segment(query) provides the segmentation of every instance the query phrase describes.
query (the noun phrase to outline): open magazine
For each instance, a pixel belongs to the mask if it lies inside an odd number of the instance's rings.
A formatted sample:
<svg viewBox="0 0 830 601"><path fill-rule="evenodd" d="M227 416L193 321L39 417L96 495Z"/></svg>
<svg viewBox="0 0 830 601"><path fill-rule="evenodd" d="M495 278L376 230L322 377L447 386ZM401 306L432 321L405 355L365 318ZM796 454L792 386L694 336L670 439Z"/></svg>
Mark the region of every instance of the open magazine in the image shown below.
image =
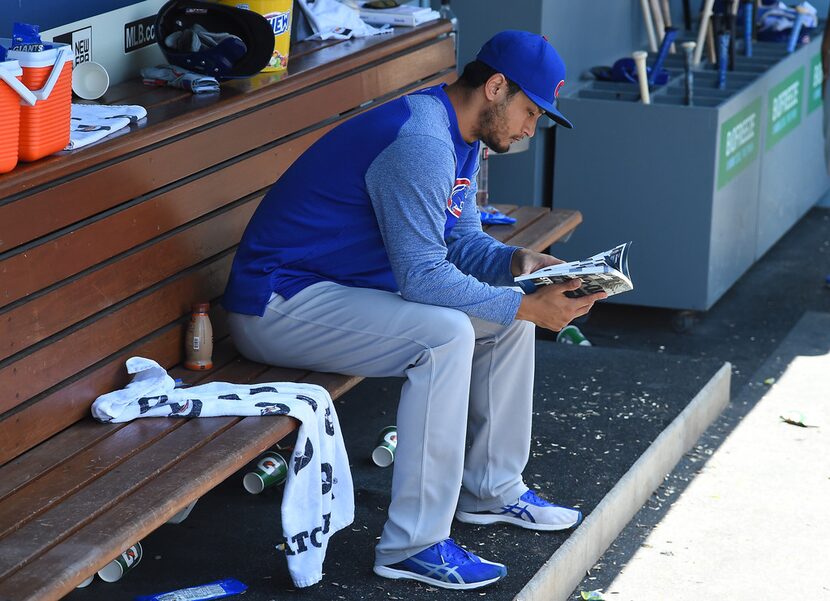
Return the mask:
<svg viewBox="0 0 830 601"><path fill-rule="evenodd" d="M536 286L560 283L579 277L583 283L579 289L567 292L566 295L574 298L584 296L598 292L605 291L609 296L634 289L628 269L628 252L631 242L627 242L584 260L548 266L529 274L519 275L513 280L524 288L526 284L530 283Z"/></svg>

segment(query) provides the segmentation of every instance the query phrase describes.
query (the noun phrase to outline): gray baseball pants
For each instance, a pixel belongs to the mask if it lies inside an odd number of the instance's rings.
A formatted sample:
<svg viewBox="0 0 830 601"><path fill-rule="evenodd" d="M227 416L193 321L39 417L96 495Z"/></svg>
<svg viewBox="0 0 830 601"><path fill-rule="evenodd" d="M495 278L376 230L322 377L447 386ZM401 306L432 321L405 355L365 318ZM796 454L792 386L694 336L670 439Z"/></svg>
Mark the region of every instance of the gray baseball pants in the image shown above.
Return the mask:
<svg viewBox="0 0 830 601"><path fill-rule="evenodd" d="M516 499L527 490L521 475L529 455L532 409L535 325L517 320L507 327L469 317L458 310L406 301L397 294L366 288L352 288L325 281L308 287L289 300L274 295L262 317L229 313L230 331L240 353L253 360L268 364L372 377L405 376L396 421L398 437L388 518L376 549L376 564L394 564L448 537L456 507L467 512L494 509Z"/></svg>

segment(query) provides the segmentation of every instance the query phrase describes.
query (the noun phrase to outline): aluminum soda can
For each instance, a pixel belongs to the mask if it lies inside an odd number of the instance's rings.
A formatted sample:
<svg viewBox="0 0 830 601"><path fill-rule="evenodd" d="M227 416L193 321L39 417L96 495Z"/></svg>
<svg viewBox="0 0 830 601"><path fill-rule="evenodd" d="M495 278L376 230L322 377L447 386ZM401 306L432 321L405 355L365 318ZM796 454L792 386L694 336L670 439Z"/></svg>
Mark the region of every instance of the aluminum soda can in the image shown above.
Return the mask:
<svg viewBox="0 0 830 601"><path fill-rule="evenodd" d="M121 579L123 575L135 567L141 560L143 556L143 550L140 542L137 542L119 555L119 556L97 572L98 576L105 582L115 582Z"/></svg>
<svg viewBox="0 0 830 601"><path fill-rule="evenodd" d="M591 344L578 328L573 325L568 325L559 332L556 338L556 342L567 344L573 344L581 346L592 346Z"/></svg>
<svg viewBox="0 0 830 601"><path fill-rule="evenodd" d="M380 432L376 446L373 451L371 456L374 463L380 467L387 467L393 463L397 444L397 431L395 426L387 426Z"/></svg>
<svg viewBox="0 0 830 601"><path fill-rule="evenodd" d="M243 486L250 494L257 494L263 491L267 487L282 483L286 480L288 472L288 465L284 457L275 451L268 451L259 458L255 470L246 474L243 479Z"/></svg>

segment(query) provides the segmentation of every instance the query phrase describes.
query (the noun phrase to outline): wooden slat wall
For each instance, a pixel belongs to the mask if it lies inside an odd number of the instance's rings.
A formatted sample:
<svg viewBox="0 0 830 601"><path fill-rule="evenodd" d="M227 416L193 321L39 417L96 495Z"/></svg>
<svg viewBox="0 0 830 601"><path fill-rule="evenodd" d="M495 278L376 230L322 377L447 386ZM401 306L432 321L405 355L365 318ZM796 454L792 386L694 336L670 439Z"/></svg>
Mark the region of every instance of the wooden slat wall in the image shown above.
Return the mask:
<svg viewBox="0 0 830 601"><path fill-rule="evenodd" d="M201 183L203 170L238 160L250 152L260 152L260 147L278 145L282 139L335 119L365 102L386 96L453 66L452 42L445 40L437 42L417 55L405 55L391 61L297 96L279 100L248 113L187 134L106 166L91 169L66 182L57 184L0 206L0 222L3 226L1 251L6 251L148 194L196 174L201 185L209 188L216 184ZM269 183L274 181L277 171L262 169L262 176ZM0 302L12 302L5 290ZM0 275L13 268L2 265Z"/></svg>
<svg viewBox="0 0 830 601"><path fill-rule="evenodd" d="M212 122L256 108L262 104L370 67L404 54L418 52L450 31L448 22L435 22L415 29L402 29L388 35L357 39L342 43L303 43L296 53L293 49L287 77L283 74L261 74L253 78L224 83L221 95L193 95L183 91L147 88L139 84L123 84L110 90L106 97L111 104L137 103L149 108L146 126L130 134L67 156L51 156L30 164L21 164L9 176L0 176L0 204L27 194L49 182L71 178L91 167L99 166L187 133Z"/></svg>
<svg viewBox="0 0 830 601"><path fill-rule="evenodd" d="M148 90L126 85L148 109L148 123L144 128L88 150L98 161L82 157L84 152L44 160L39 172L30 164L0 180L0 241L0 466L88 415L90 404L98 395L125 385L124 360L133 355L149 356L168 368L182 361L183 328L192 302L221 296L237 242L266 189L304 150L337 123L380 102L416 88L454 80L454 49L441 26L397 36L387 44L365 42L330 46L325 61L320 52L301 53L299 74L277 84L269 79L263 89L251 89L252 82L235 82L207 112L192 105L199 100L175 90ZM215 307L213 316L218 338L222 334L222 311ZM11 527L0 513L0 530ZM125 92L121 102L139 103ZM62 162L76 166L72 172Z"/></svg>

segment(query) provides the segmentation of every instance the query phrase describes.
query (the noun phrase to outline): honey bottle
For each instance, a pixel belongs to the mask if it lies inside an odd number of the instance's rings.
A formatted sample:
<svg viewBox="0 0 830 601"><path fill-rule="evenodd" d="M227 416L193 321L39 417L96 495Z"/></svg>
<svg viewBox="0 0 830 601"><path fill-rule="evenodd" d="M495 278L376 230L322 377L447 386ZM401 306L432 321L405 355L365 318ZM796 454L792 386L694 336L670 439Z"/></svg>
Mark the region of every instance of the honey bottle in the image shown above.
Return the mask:
<svg viewBox="0 0 830 601"><path fill-rule="evenodd" d="M212 326L208 315L209 303L200 303L192 305L192 314L186 330L185 345L185 368L193 370L208 370L212 368L213 335Z"/></svg>

